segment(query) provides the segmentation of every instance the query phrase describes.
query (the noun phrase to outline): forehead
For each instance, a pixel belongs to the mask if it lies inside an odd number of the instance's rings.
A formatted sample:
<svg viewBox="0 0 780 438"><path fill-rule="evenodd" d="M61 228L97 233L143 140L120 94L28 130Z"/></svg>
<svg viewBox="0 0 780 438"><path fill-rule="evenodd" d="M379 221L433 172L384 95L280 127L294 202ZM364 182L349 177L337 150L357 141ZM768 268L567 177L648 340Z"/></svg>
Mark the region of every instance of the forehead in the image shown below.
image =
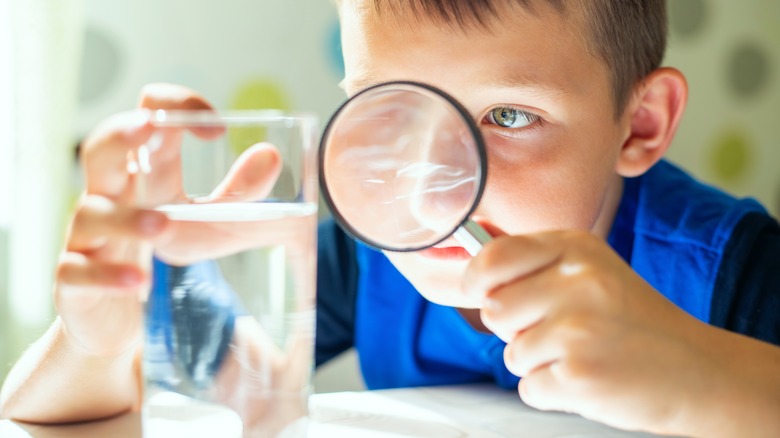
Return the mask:
<svg viewBox="0 0 780 438"><path fill-rule="evenodd" d="M464 83L471 82L475 87L490 81L505 87L527 86L541 93L548 91L563 93L574 92L585 85L594 68L603 68L589 53L582 26L583 20L575 8L570 7L563 11L541 2L536 2L529 9L514 1L504 2L487 21L479 25L462 26L457 23L446 22L433 15L415 14L411 7L388 10L376 7L375 0L342 0L340 8L347 75L345 81L348 91L386 80L411 79L432 83L445 89L462 88Z"/></svg>

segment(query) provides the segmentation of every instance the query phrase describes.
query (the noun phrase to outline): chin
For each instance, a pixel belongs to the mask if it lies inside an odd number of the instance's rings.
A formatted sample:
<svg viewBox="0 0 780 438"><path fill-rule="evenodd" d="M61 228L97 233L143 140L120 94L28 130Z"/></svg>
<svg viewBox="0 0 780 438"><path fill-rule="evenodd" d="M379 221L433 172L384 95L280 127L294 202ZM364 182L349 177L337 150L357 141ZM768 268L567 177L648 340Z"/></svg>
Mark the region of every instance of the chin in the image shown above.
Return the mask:
<svg viewBox="0 0 780 438"><path fill-rule="evenodd" d="M475 307L472 303L465 299L461 287L463 275L468 262L460 260L430 260L416 253L385 253L394 265L412 284L421 295L427 300L437 304L454 307Z"/></svg>

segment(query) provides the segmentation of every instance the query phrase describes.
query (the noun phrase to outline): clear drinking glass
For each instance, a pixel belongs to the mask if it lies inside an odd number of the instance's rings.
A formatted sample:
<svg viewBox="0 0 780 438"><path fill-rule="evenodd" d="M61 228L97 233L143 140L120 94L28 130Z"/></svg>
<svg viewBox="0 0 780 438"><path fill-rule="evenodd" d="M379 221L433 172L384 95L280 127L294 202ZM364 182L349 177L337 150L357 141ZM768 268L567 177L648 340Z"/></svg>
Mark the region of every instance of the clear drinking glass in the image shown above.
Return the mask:
<svg viewBox="0 0 780 438"><path fill-rule="evenodd" d="M147 143L136 151L130 166L139 205L165 212L174 223L170 235L154 248L153 280L145 304L145 328L143 362L143 427L145 436L269 437L306 435L307 405L313 368L315 319L317 184L316 165L317 122L314 116L268 111L215 112L177 110L151 113L155 131Z"/></svg>

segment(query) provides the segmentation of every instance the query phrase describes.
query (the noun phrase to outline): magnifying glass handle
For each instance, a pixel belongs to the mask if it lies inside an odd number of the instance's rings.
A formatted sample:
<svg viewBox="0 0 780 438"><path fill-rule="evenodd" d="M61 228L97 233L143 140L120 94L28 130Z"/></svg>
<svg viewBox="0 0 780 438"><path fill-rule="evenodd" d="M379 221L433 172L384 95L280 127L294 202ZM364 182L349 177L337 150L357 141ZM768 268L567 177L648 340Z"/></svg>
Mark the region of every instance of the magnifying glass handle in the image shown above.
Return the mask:
<svg viewBox="0 0 780 438"><path fill-rule="evenodd" d="M474 256L482 249L483 245L492 240L492 236L481 226L470 219L468 219L455 231L453 235L468 253Z"/></svg>

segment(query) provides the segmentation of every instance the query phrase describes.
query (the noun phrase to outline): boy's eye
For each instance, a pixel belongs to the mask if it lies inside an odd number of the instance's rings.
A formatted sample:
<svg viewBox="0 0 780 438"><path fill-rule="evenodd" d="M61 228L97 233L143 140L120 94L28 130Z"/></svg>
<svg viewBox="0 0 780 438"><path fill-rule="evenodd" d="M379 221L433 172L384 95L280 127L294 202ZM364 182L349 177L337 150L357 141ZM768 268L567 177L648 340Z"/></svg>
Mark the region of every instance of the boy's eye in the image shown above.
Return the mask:
<svg viewBox="0 0 780 438"><path fill-rule="evenodd" d="M533 124L539 120L539 116L529 113L519 109L507 107L497 107L488 114L489 123L490 122L504 128L522 128Z"/></svg>

